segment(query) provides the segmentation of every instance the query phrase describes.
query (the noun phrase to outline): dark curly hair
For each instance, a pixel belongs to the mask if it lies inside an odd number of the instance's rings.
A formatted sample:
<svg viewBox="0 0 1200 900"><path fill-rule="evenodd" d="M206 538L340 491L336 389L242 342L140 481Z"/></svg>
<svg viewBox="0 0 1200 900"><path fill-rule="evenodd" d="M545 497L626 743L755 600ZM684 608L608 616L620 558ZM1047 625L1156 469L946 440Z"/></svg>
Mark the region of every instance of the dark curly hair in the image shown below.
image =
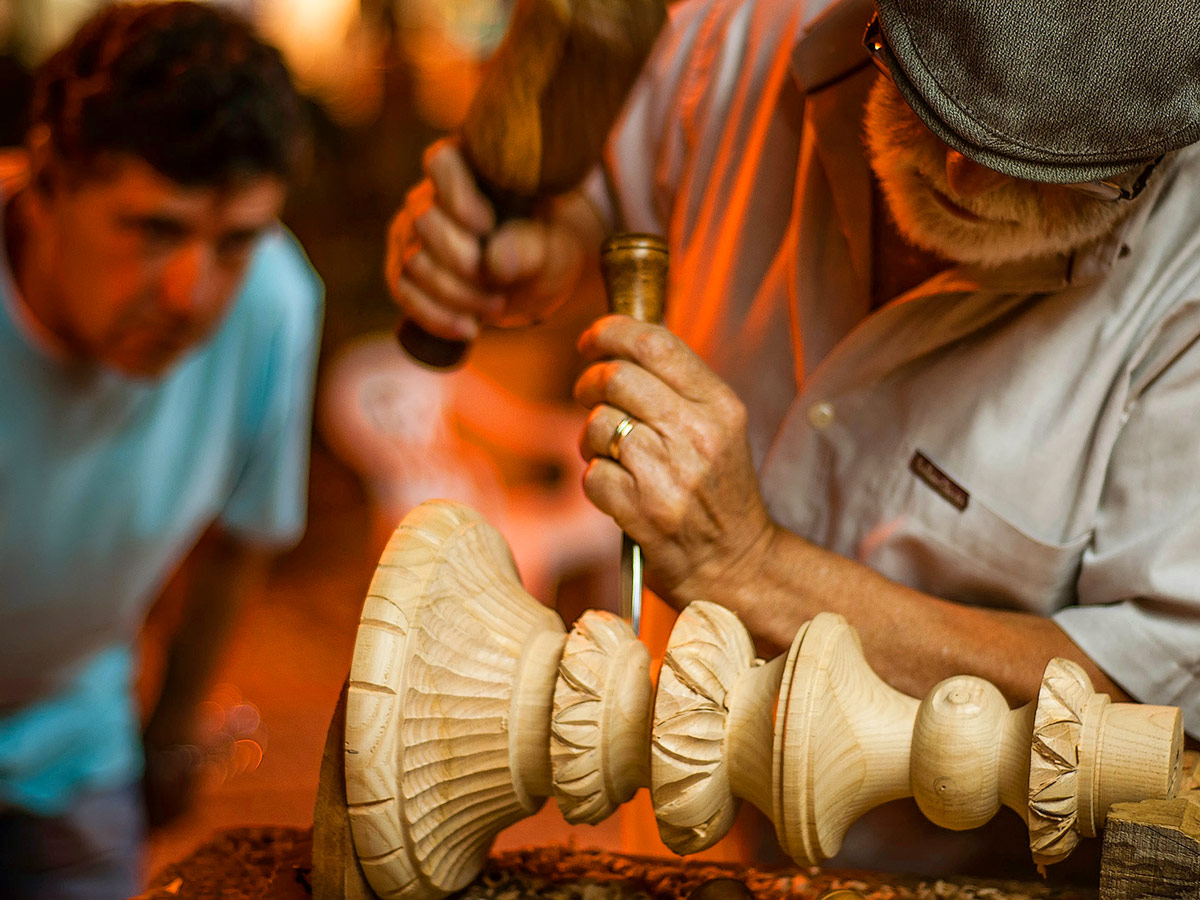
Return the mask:
<svg viewBox="0 0 1200 900"><path fill-rule="evenodd" d="M36 74L30 124L48 126L52 149L71 171L85 175L112 153L136 156L176 183L193 186L223 183L250 175L271 174L292 178L305 156L308 136L302 106L278 51L258 38L247 23L226 10L193 2L143 2L109 5L87 21L68 44L43 63Z"/></svg>

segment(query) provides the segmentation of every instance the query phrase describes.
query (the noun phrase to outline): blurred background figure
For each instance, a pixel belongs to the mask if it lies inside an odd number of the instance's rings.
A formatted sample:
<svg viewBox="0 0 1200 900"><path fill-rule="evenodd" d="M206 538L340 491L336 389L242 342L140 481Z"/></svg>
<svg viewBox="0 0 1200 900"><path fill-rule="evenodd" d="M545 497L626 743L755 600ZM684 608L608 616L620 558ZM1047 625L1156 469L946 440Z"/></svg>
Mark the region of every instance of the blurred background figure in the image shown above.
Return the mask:
<svg viewBox="0 0 1200 900"><path fill-rule="evenodd" d="M312 173L290 191L281 219L301 242L327 289L318 378L320 428L313 434L308 531L299 546L273 564L263 592L247 605L215 676L217 684L196 707L196 742L168 755L196 777L197 801L184 815L151 834L148 869L180 858L216 829L242 824L309 825L325 730L348 666L358 616L382 543L408 507L432 496L450 496L476 506L504 530L529 591L571 620L582 607L615 605L616 531L582 498L576 423L583 415L569 394L579 366L574 340L603 306L599 283L584 285L584 300L533 332L488 333L476 344L468 368L448 378L412 369L389 338L397 323L381 273L388 222L420 175L424 146L458 127L479 81L483 65L506 29L514 0L209 0L252 19L263 36L280 49L302 93L314 130ZM31 70L104 3L97 0L0 0L0 135L12 146L24 137ZM142 631L137 692L148 713L164 676L169 636L179 625L192 572L184 565L167 586ZM564 826L550 803L541 815L502 839L501 845L548 839ZM587 844L617 846L616 823L579 831Z"/></svg>
<svg viewBox="0 0 1200 900"><path fill-rule="evenodd" d="M417 114L435 126L449 130L461 123L479 82L482 62L492 54L502 37L512 11L514 0L396 0L395 7L398 51L407 60L412 72L414 104Z"/></svg>
<svg viewBox="0 0 1200 900"><path fill-rule="evenodd" d="M189 2L127 4L100 10L37 69L23 146L0 157L3 251L0 257L0 764L0 885L17 897L127 897L138 885L144 827L168 820L187 807L194 786L197 713L235 614L261 587L272 554L295 545L304 529L311 404L324 289L294 238L278 224L289 182L305 164L308 142L302 106L278 51L261 41L241 17ZM175 570L188 572L177 624L165 642L163 673L142 723L132 693L135 639L147 610Z"/></svg>

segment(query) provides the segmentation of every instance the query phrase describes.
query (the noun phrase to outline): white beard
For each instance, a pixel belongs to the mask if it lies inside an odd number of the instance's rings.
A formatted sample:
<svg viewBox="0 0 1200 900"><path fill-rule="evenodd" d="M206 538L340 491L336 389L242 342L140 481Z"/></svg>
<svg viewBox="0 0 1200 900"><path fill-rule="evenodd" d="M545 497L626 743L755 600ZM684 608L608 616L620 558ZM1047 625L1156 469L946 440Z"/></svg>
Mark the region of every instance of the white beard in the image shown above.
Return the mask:
<svg viewBox="0 0 1200 900"><path fill-rule="evenodd" d="M922 123L890 80L881 76L870 92L864 115L865 138L871 163L897 227L908 242L955 262L993 267L1018 260L1071 252L1111 232L1128 214L1135 202L1097 200L1063 186L1032 182L1006 176L998 187L972 196L958 196L949 185L946 172L947 146ZM946 202L963 212L947 209Z"/></svg>

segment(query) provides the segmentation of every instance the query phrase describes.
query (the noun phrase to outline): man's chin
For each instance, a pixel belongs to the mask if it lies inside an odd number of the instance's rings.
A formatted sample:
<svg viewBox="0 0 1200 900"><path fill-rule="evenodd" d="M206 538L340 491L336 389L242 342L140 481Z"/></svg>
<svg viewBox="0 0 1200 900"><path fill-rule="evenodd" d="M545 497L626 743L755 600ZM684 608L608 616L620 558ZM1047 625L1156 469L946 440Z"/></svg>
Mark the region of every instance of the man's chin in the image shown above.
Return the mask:
<svg viewBox="0 0 1200 900"><path fill-rule="evenodd" d="M1030 209L1023 219L1017 207L992 205L982 216L972 210L956 209L957 205L912 169L896 166L882 171L879 177L894 222L903 237L914 246L937 255L953 263L993 268L1074 252L1109 233L1127 213L1127 206L1106 206L1090 209L1076 209L1059 200L1056 218L1048 221L1044 213Z"/></svg>
<svg viewBox="0 0 1200 900"><path fill-rule="evenodd" d="M944 208L927 189L924 196L915 192L905 195L903 200L892 204L893 219L905 240L914 246L937 255L951 263L995 267L1039 256L1040 245L1031 235L1019 233L1013 223L993 221L978 217L971 219Z"/></svg>
<svg viewBox="0 0 1200 900"><path fill-rule="evenodd" d="M1039 256L1039 248L1028 241L1019 245L989 240L981 236L968 238L963 236L951 237L943 233L930 232L917 229L902 229L902 234L908 242L921 249L932 253L954 264L995 268Z"/></svg>
<svg viewBox="0 0 1200 900"><path fill-rule="evenodd" d="M134 353L116 353L101 359L101 364L106 368L124 377L136 380L156 380L166 375L180 360L186 351L186 347L169 351L165 350L153 353L144 352Z"/></svg>

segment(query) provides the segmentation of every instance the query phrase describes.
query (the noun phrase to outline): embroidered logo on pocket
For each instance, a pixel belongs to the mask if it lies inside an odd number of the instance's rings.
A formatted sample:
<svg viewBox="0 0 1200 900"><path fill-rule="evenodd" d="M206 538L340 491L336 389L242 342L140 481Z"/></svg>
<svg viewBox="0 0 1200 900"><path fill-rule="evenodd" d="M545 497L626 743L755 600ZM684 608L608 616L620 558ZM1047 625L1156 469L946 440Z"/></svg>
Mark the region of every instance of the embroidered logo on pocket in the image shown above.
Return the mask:
<svg viewBox="0 0 1200 900"><path fill-rule="evenodd" d="M948 502L961 512L967 508L970 497L969 493L939 468L926 456L921 451L916 451L911 459L909 468L916 476Z"/></svg>

